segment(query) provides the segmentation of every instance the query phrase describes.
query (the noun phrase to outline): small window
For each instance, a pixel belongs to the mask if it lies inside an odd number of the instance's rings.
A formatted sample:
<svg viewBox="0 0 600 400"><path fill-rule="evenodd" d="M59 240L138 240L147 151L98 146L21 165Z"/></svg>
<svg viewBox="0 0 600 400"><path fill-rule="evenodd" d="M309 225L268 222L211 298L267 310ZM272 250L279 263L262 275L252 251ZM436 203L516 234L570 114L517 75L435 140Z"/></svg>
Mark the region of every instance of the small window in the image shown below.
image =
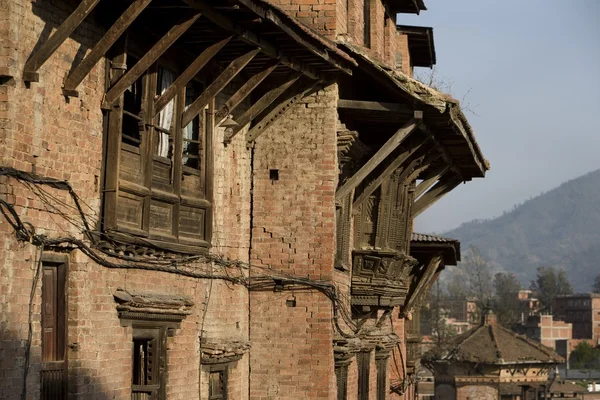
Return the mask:
<svg viewBox="0 0 600 400"><path fill-rule="evenodd" d="M348 367L347 363L342 365L335 366L335 371L337 386L337 400L347 400L347 389L348 371Z"/></svg>
<svg viewBox="0 0 600 400"><path fill-rule="evenodd" d="M217 365L211 366L209 374L209 393L208 400L226 400L228 392L228 364L219 364Z"/></svg>
<svg viewBox="0 0 600 400"><path fill-rule="evenodd" d="M365 47L371 47L371 0L364 0L363 7L363 16L364 24L363 39Z"/></svg>
<svg viewBox="0 0 600 400"><path fill-rule="evenodd" d="M133 336L132 391L132 400L159 400L164 399L164 375L163 371L166 364L166 349L162 342L164 333L164 329L158 328L134 328Z"/></svg>
<svg viewBox="0 0 600 400"><path fill-rule="evenodd" d="M369 382L370 364L371 356L370 352L362 352L357 354L358 368L358 400L369 400Z"/></svg>
<svg viewBox="0 0 600 400"><path fill-rule="evenodd" d="M386 384L387 380L387 367L388 359L386 356L385 358L377 359L377 400L386 400L387 386Z"/></svg>

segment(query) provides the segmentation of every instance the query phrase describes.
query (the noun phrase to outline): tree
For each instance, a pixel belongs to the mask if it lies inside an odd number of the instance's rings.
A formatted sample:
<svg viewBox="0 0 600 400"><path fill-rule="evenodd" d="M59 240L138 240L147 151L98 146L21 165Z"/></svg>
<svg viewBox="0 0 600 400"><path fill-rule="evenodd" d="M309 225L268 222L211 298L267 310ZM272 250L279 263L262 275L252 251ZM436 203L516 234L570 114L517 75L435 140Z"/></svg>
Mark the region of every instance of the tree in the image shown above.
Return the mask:
<svg viewBox="0 0 600 400"><path fill-rule="evenodd" d="M573 290L565 271L562 268L558 270L550 266L541 266L537 268L537 273L536 280L531 282L531 289L536 292L542 306L544 308L548 309L552 307L552 303L555 298L562 295L572 294Z"/></svg>
<svg viewBox="0 0 600 400"><path fill-rule="evenodd" d="M499 272L494 275L494 288L495 294L493 304L493 308L500 323L508 327L519 321L520 304L518 298L518 293L521 288L521 284L515 275L512 273Z"/></svg>
<svg viewBox="0 0 600 400"><path fill-rule="evenodd" d="M491 303L493 292L491 267L489 263L481 254L478 248L471 246L464 260L461 264L465 280L468 286L468 292L469 296L474 298L479 310L482 310Z"/></svg>
<svg viewBox="0 0 600 400"><path fill-rule="evenodd" d="M446 344L457 334L455 329L447 324L448 311L442 306L447 298L439 282L440 281L436 281L434 289L430 292L427 304L422 306L420 315L421 323L421 333L431 335L434 342L437 346Z"/></svg>
<svg viewBox="0 0 600 400"><path fill-rule="evenodd" d="M575 349L571 354L570 364L572 369L576 369L583 370L588 372L590 379L592 371L596 371L600 370L600 349L592 347L589 343L585 342L580 342Z"/></svg>
<svg viewBox="0 0 600 400"><path fill-rule="evenodd" d="M600 274L598 274L595 278L594 282L592 286L592 291L595 293L600 293Z"/></svg>

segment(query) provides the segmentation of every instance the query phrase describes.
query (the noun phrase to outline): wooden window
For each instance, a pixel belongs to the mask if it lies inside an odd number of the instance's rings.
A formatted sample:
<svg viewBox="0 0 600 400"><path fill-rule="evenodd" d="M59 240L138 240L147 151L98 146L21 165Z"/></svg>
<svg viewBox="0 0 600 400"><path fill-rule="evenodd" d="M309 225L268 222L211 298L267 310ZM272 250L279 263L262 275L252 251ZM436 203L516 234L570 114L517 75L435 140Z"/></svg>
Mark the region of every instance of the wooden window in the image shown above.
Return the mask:
<svg viewBox="0 0 600 400"><path fill-rule="evenodd" d="M145 328L134 327L133 333L132 388L132 400L161 400L165 399L165 389L164 384L165 380L166 358L166 328Z"/></svg>
<svg viewBox="0 0 600 400"><path fill-rule="evenodd" d="M347 400L347 392L348 370L348 364L343 364L345 365L340 365L335 367L335 372L337 384L337 400Z"/></svg>
<svg viewBox="0 0 600 400"><path fill-rule="evenodd" d="M369 400L369 384L370 364L371 356L370 352L362 352L357 354L358 368L358 400Z"/></svg>
<svg viewBox="0 0 600 400"><path fill-rule="evenodd" d="M189 253L203 252L208 249L210 240L211 178L211 159L210 155L214 100L186 126L181 126L182 114L204 89L201 83L193 80L160 110L154 110L154 101L170 87L181 71L175 63L159 60L128 88L107 115L108 123L104 209L104 230L116 239L151 244L168 250ZM123 72L117 68L132 68L138 61L138 57L122 48L120 53L114 57L111 72L110 84L117 82Z"/></svg>
<svg viewBox="0 0 600 400"><path fill-rule="evenodd" d="M377 400L385 400L387 392L387 369L388 357L377 359Z"/></svg>
<svg viewBox="0 0 600 400"><path fill-rule="evenodd" d="M228 392L228 364L218 364L210 366L209 377L209 393L208 400L226 400Z"/></svg>
<svg viewBox="0 0 600 400"><path fill-rule="evenodd" d="M363 19L364 23L363 38L363 42L365 47L371 47L371 4L372 0L364 0L363 5Z"/></svg>
<svg viewBox="0 0 600 400"><path fill-rule="evenodd" d="M41 318L42 336L41 398L51 400L66 399L67 370L66 365L67 361L66 352L67 322L66 277L66 263L49 263L43 262L42 267L42 314Z"/></svg>

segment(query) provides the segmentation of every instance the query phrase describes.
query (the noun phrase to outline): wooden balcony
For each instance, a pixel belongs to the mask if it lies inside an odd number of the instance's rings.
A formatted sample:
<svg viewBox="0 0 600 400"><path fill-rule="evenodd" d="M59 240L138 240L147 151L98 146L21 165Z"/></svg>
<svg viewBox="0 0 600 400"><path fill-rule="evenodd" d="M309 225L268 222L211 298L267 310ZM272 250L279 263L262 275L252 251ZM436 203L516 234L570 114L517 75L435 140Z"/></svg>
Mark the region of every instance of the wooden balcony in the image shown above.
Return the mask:
<svg viewBox="0 0 600 400"><path fill-rule="evenodd" d="M410 273L416 262L412 257L397 251L381 250L354 250L352 263L351 304L355 305L381 307L391 307L404 304L410 283Z"/></svg>

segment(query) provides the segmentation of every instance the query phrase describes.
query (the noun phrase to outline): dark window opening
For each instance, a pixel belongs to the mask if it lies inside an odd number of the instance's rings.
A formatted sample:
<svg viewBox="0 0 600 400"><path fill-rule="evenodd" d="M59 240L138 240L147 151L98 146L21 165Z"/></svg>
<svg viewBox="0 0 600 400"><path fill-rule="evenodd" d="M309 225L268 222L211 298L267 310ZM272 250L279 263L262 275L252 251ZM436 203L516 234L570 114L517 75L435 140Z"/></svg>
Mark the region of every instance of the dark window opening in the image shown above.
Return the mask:
<svg viewBox="0 0 600 400"><path fill-rule="evenodd" d="M208 400L226 400L228 392L228 365L227 364L221 365L212 366L209 375L209 393Z"/></svg>
<svg viewBox="0 0 600 400"><path fill-rule="evenodd" d="M163 342L165 333L163 328L134 328L133 340L132 385L132 400L161 400L165 398L164 381L164 371L166 367L166 347Z"/></svg>
<svg viewBox="0 0 600 400"><path fill-rule="evenodd" d="M386 383L387 373L387 366L388 358L377 359L377 400L386 400L387 387Z"/></svg>
<svg viewBox="0 0 600 400"><path fill-rule="evenodd" d="M364 24L363 39L365 47L371 47L371 14L370 10L371 6L371 0L364 0L363 7L363 14Z"/></svg>
<svg viewBox="0 0 600 400"><path fill-rule="evenodd" d="M358 400L369 400L369 382L370 364L371 356L370 352L362 352L357 354L358 368Z"/></svg>
<svg viewBox="0 0 600 400"><path fill-rule="evenodd" d="M142 109L142 89L143 85L141 77L132 84L123 94L123 108L122 131L122 142L135 147L140 147L141 141L141 136L140 131L142 128L140 125L142 121L140 114ZM138 60L134 55L127 54L127 68L128 70L133 67Z"/></svg>
<svg viewBox="0 0 600 400"><path fill-rule="evenodd" d="M337 384L337 400L347 400L347 391L348 369L348 365L341 365L335 367L335 372Z"/></svg>
<svg viewBox="0 0 600 400"><path fill-rule="evenodd" d="M206 119L204 115L206 111L206 109L198 114L187 126L183 128L183 157L184 173L193 173L202 169L202 161L203 141L205 129L205 123ZM202 92L202 87L195 82L191 82L186 87L185 106L186 110Z"/></svg>

